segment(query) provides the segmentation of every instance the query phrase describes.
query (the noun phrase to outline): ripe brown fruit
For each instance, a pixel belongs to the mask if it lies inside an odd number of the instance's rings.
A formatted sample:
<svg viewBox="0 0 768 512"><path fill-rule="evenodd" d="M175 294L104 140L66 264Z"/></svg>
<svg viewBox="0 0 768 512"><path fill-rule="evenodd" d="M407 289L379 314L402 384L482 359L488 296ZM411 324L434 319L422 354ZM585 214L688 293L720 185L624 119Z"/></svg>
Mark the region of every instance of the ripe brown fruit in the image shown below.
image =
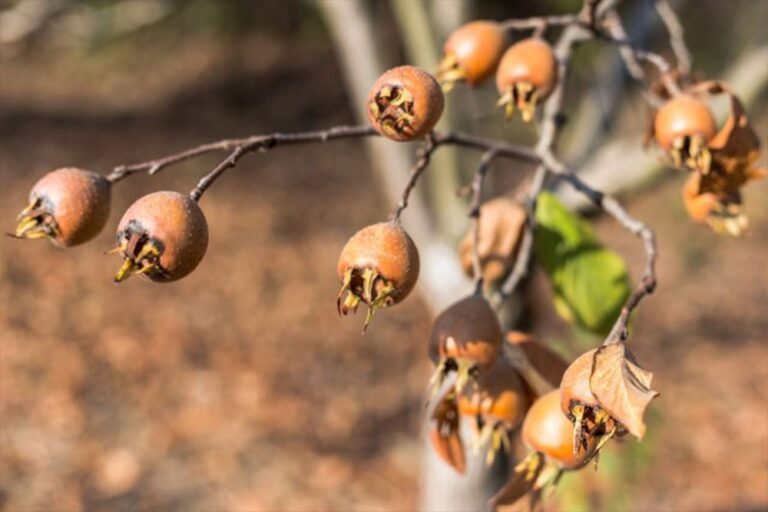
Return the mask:
<svg viewBox="0 0 768 512"><path fill-rule="evenodd" d="M715 135L717 129L714 117L705 103L688 95L679 95L669 100L656 111L654 122L654 136L659 146L670 155L676 167L683 167L704 173L708 173L711 163L711 156L707 144Z"/></svg>
<svg viewBox="0 0 768 512"><path fill-rule="evenodd" d="M29 196L29 204L18 216L18 221L14 237L28 239L47 238L57 245L67 247L83 243L95 237L105 225L109 216L111 197L111 182L96 173L76 168L62 168L48 173L33 186Z"/></svg>
<svg viewBox="0 0 768 512"><path fill-rule="evenodd" d="M337 308L340 314L354 313L362 300L369 307L365 322L366 329L374 314L379 308L392 306L402 301L414 287L417 281L420 267L419 255L415 244L406 232L397 222L383 222L365 227L352 236L341 251L337 267L337 274L342 283L337 299ZM342 298L347 291L347 298Z"/></svg>
<svg viewBox="0 0 768 512"><path fill-rule="evenodd" d="M473 294L455 303L443 311L434 321L428 342L428 356L437 365L431 384L436 390L448 374L455 371L457 375L455 387L460 392L469 380L474 381L480 372L491 367L500 353L502 333L497 316L482 294Z"/></svg>
<svg viewBox="0 0 768 512"><path fill-rule="evenodd" d="M522 436L525 443L534 451L542 453L558 464L562 469L576 469L586 465L596 452L596 439L592 438L587 446L582 446L575 454L573 448L574 426L563 413L560 408L560 391L556 389L539 398L530 408L523 423Z"/></svg>
<svg viewBox="0 0 768 512"><path fill-rule="evenodd" d="M496 456L502 449L511 453L512 444L508 433L519 426L530 404L523 380L508 360L500 355L491 367L479 376L476 387L465 389L458 399L458 410L461 415L475 418L476 445L481 446L489 441L486 463L492 464Z"/></svg>
<svg viewBox="0 0 768 512"><path fill-rule="evenodd" d="M367 103L367 113L370 124L381 134L395 141L409 141L420 139L432 130L441 117L444 106L444 96L439 84L432 75L421 69L413 66L400 66L387 71L378 78L369 92Z"/></svg>
<svg viewBox="0 0 768 512"><path fill-rule="evenodd" d="M517 252L527 220L526 210L516 201L509 197L497 197L486 202L480 207L478 253L480 260L484 283L490 285L505 276L510 270L514 263ZM472 252L474 244L474 230L470 230L463 239L459 249L461 265L467 275L473 278L473 259Z"/></svg>
<svg viewBox="0 0 768 512"><path fill-rule="evenodd" d="M171 191L160 191L143 196L131 205L123 216L119 224L116 236L118 246L113 252L119 253L125 261L115 277L115 281L119 282L135 274L145 275L154 282L170 282L183 278L196 268L205 254L208 243L208 229L206 219L198 204L187 195Z"/></svg>
<svg viewBox="0 0 768 512"><path fill-rule="evenodd" d="M446 41L443 48L444 56L438 71L438 78L446 92L450 91L457 81L465 81L473 87L479 84L495 72L505 46L505 38L504 31L498 22L485 20L478 20L466 24L455 30Z"/></svg>
<svg viewBox="0 0 768 512"><path fill-rule="evenodd" d="M523 120L527 122L531 120L537 106L549 96L557 82L557 68L555 55L551 47L544 39L532 37L520 41L507 49L503 55L497 69L496 78L496 83L498 91L501 97L497 105L505 106L506 118L511 118L516 107L520 109Z"/></svg>

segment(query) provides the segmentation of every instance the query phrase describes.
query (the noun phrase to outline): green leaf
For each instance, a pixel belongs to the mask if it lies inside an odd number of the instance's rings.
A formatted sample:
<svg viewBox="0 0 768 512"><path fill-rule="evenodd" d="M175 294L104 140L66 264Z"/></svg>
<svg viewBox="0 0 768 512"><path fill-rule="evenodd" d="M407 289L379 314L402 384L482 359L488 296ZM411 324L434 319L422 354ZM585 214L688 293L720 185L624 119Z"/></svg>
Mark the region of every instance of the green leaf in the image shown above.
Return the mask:
<svg viewBox="0 0 768 512"><path fill-rule="evenodd" d="M623 261L616 253L602 247L588 223L569 211L553 194L545 193L539 197L536 214L537 225L534 241L535 256L550 277L553 287L555 308L559 315L570 323L596 334L604 335L609 332L630 292L627 268Z"/></svg>

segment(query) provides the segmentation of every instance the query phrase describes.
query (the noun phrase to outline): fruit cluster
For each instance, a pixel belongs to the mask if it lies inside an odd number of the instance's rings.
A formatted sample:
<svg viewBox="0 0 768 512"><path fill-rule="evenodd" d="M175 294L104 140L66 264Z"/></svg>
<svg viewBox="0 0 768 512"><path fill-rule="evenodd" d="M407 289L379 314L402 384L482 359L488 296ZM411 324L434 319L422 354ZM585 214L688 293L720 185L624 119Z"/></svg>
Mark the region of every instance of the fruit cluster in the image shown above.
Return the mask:
<svg viewBox="0 0 768 512"><path fill-rule="evenodd" d="M533 121L542 102L551 102L542 125L557 128L559 124L550 112L561 108L562 94L552 94L563 81L569 47L558 44L556 53L539 30L509 46L505 25L491 21L474 21L456 30L447 40L436 77L414 66L399 66L383 73L370 89L365 106L370 127L335 127L327 131L254 137L205 145L152 162L119 168L106 177L82 169L66 168L52 171L35 184L12 237L30 239L46 238L64 248L92 240L108 222L112 184L133 172L145 169L150 175L166 165L217 149L234 150L187 195L169 191L151 193L137 200L122 216L116 234L115 252L123 259L114 281L119 282L137 274L155 282L171 282L187 276L200 264L208 246L208 226L197 201L210 184L247 152L270 149L281 141L306 142L379 134L397 142L426 140L425 150L391 219L364 227L349 239L338 258L337 275L341 285L337 298L338 315L354 314L362 302L367 308L364 331L378 310L400 304L416 286L420 268L419 249L400 223L400 215L421 171L429 163L429 154L443 144L463 142L465 146L486 151L473 181L472 230L462 241L459 251L463 268L476 282L475 292L449 306L435 318L427 342L427 355L434 364L430 440L440 458L462 473L466 465L461 425L470 424L474 447L486 446L489 465L501 451L510 452L517 432L530 452L492 501L493 508L511 504L528 493L535 499L565 471L576 471L597 458L606 441L629 433L641 439L645 433L644 410L658 394L650 388L652 374L642 369L624 345L630 315L641 299L655 288L653 232L630 217L611 197L612 209L604 206L607 196L589 187L563 165L553 165L552 140L532 152L474 136L433 132L444 111L445 94L462 81L474 88L495 74L497 88L507 119L518 109L525 122ZM519 267L527 267L534 235L544 230L533 227L536 198L542 202L547 172L564 177L645 241L649 268L638 290L619 304L624 306L603 345L578 357L570 366L547 348L520 332L505 333L486 294ZM660 94L666 101L654 113L652 136L671 163L691 174L683 190L689 216L722 232L740 234L747 225L741 207L741 187L766 173L755 166L760 145L738 98L721 82L698 82L682 88L675 84ZM537 187L531 186L531 212L507 196L481 203L482 177L499 152L513 158L524 154L544 171ZM587 38L604 30L591 8L599 2L585 2L581 15L558 19ZM731 113L719 129L706 101L716 94L730 98ZM540 20L527 28L547 25Z"/></svg>
<svg viewBox="0 0 768 512"><path fill-rule="evenodd" d="M674 167L690 172L690 176L683 187L683 198L686 210L692 220L698 223L708 224L715 232L739 236L747 227L747 218L743 211L741 189L749 181L764 177L768 172L755 166L759 153L759 140L750 124L740 100L727 86L719 82L711 81L691 84L685 91L672 96L655 112L652 133L658 146L670 160ZM730 101L730 111L725 121L719 129L707 102L713 95L727 95Z"/></svg>

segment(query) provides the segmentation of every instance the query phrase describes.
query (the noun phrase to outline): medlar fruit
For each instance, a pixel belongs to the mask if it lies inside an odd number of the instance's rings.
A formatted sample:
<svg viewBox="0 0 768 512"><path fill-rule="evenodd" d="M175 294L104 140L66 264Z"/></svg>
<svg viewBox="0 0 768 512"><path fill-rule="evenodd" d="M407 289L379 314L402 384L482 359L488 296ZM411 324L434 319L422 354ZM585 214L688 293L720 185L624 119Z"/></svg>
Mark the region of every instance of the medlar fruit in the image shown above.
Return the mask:
<svg viewBox="0 0 768 512"><path fill-rule="evenodd" d="M143 275L156 282L170 282L183 278L196 268L205 254L208 243L208 229L206 219L198 204L187 195L171 191L160 191L143 196L131 205L122 217L116 234L117 246L112 252L120 253L124 262L114 279L119 283L134 274Z"/></svg>
<svg viewBox="0 0 768 512"><path fill-rule="evenodd" d="M337 274L342 283L337 299L337 308L340 314L355 313L361 301L368 306L364 330L368 326L374 314L379 308L392 306L402 301L411 291L417 282L420 266L418 251L413 241L401 226L394 222L383 222L363 228L352 236L341 251L337 266Z"/></svg>
<svg viewBox="0 0 768 512"><path fill-rule="evenodd" d="M387 71L378 78L369 92L367 106L367 113L370 124L381 134L395 141L412 141L423 137L432 130L441 117L444 106L444 96L439 84L432 75L422 69L412 66L400 66Z"/></svg>
<svg viewBox="0 0 768 512"><path fill-rule="evenodd" d="M51 171L38 181L30 191L28 206L18 216L18 223L13 237L29 239L47 238L57 245L67 247L83 243L95 237L102 229L108 220L111 200L111 183L101 175L81 169L69 167Z"/></svg>

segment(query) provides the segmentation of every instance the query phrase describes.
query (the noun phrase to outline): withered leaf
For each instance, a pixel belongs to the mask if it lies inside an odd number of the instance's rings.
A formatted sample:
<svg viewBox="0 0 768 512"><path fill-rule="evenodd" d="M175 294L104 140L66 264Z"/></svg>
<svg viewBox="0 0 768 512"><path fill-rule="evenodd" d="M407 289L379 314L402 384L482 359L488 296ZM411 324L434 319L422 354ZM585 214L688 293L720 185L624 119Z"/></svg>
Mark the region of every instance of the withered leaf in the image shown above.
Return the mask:
<svg viewBox="0 0 768 512"><path fill-rule="evenodd" d="M717 81L705 81L692 86L691 91L713 95L723 94L727 95L730 101L730 113L721 129L710 141L708 145L712 158L712 177L707 176L702 185L706 191L718 192L735 190L748 181L765 176L766 171L755 167L760 151L760 143L757 134L750 123L744 107L740 100L724 83Z"/></svg>
<svg viewBox="0 0 768 512"><path fill-rule="evenodd" d="M590 380L590 386L601 407L626 428L630 433L639 438L644 436L646 428L643 418L645 410L653 398L659 394L650 388L653 374L637 366L631 353L627 350L623 343L615 343L598 348L595 353L593 371Z"/></svg>
<svg viewBox="0 0 768 512"><path fill-rule="evenodd" d="M521 235L527 220L526 210L515 200L510 197L498 197L483 204L480 209L478 253L485 282L489 284L503 277L511 268L521 239ZM463 239L460 245L460 260L465 273L471 277L473 272L472 261L472 252L474 244L474 230L470 229Z"/></svg>
<svg viewBox="0 0 768 512"><path fill-rule="evenodd" d="M433 411L432 418L434 422L429 434L431 442L438 456L462 475L466 467L464 450L459 431L459 412L455 393L450 389L440 400Z"/></svg>

